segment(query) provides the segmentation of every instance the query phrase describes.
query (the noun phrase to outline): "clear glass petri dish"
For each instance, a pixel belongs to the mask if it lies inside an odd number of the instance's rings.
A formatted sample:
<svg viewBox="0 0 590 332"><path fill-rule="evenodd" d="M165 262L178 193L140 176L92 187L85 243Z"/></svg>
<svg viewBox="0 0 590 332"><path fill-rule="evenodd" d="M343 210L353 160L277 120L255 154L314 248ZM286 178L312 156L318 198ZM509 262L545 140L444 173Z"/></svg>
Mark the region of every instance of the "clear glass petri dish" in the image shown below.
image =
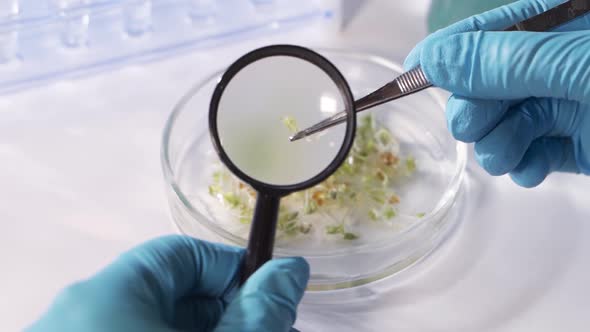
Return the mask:
<svg viewBox="0 0 590 332"><path fill-rule="evenodd" d="M304 256L310 264L311 276L307 291L325 291L349 288L367 284L399 273L422 259L440 245L460 218L449 218L449 212L456 202L464 177L467 155L466 145L454 140L447 131L444 113L444 100L436 90L428 89L416 94L376 107L370 111L376 123L392 132L399 143L399 150L412 156L416 163L416 170L411 179L399 185L396 189L400 202L395 222L384 224L364 222L358 238L352 241L322 235L276 238L275 257ZM223 70L219 70L198 83L186 93L173 110L166 124L162 140L161 159L172 219L182 233L206 240L240 246L246 246L249 226L237 221L235 217L208 193L213 173L219 166L218 158L212 146L208 129L208 108L212 92ZM389 60L373 55L331 50L316 50L336 65L347 80L356 98L362 97L390 81L402 72L402 68Z"/></svg>

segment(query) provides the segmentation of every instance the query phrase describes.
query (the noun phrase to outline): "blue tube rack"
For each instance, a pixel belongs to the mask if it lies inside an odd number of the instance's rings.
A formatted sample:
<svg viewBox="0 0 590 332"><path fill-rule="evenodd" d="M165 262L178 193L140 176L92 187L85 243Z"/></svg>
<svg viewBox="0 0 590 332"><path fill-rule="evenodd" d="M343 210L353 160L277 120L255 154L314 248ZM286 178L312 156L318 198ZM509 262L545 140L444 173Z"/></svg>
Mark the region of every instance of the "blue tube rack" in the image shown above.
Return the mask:
<svg viewBox="0 0 590 332"><path fill-rule="evenodd" d="M185 49L205 47L261 33L267 33L314 20L330 17L331 11L316 0L2 0L0 4L0 94L64 77L97 71L135 61L166 56Z"/></svg>

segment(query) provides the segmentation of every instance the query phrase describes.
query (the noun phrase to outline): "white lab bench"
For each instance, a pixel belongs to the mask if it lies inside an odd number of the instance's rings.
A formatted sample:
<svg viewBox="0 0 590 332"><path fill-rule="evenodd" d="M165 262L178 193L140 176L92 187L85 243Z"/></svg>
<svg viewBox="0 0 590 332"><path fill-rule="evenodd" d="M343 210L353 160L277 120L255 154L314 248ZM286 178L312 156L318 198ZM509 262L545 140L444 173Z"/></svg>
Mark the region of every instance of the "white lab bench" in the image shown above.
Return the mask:
<svg viewBox="0 0 590 332"><path fill-rule="evenodd" d="M167 210L159 156L161 131L172 106L193 83L244 52L257 46L285 40L285 35L266 38L184 55L155 63L133 66L96 76L61 82L27 91L0 97L0 273L0 331L18 331L32 321L46 308L57 291L72 281L88 276L130 247L155 236L176 232ZM447 243L383 294L343 308L336 312L301 309L302 329L306 331L332 331L337 321L338 331L583 331L590 324L590 259L590 205L586 196L590 191L590 177L556 174L538 188L528 190L517 187L506 177L491 177L480 170L471 157L461 224ZM424 18L427 1L368 1L343 33L310 33L292 32L287 41L330 47L341 47L377 53L401 62L408 51L425 35Z"/></svg>

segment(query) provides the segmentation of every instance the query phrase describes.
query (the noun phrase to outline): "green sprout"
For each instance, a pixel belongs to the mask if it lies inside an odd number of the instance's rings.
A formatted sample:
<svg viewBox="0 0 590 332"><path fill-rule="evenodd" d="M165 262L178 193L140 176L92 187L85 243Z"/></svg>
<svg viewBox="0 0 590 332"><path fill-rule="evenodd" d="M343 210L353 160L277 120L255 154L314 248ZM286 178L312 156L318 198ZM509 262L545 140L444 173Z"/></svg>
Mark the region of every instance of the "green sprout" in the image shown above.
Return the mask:
<svg viewBox="0 0 590 332"><path fill-rule="evenodd" d="M358 239L359 235L349 232L345 231L344 225L342 224L338 224L340 225L331 225L326 227L326 230L327 234L334 235L338 234L342 235L342 238L346 240L353 240Z"/></svg>
<svg viewBox="0 0 590 332"><path fill-rule="evenodd" d="M283 225L289 222L291 222L297 219L299 215L299 213L295 211L295 212L289 211L291 212L288 212L280 213L279 217L278 222L279 225Z"/></svg>
<svg viewBox="0 0 590 332"><path fill-rule="evenodd" d="M219 186L217 185L209 185L208 188L209 194L213 196L216 196L220 191L221 190Z"/></svg>
<svg viewBox="0 0 590 332"><path fill-rule="evenodd" d="M232 208L237 208L240 204L240 198L234 193L228 192L223 194L223 198L226 204L227 204Z"/></svg>
<svg viewBox="0 0 590 332"><path fill-rule="evenodd" d="M216 184L220 183L223 176L223 175L221 171L217 171L213 173L213 179Z"/></svg>
<svg viewBox="0 0 590 332"><path fill-rule="evenodd" d="M411 173L415 171L416 169L416 162L414 158L410 157L406 159L406 166L407 170Z"/></svg>
<svg viewBox="0 0 590 332"><path fill-rule="evenodd" d="M377 133L376 135L380 143L387 146L388 145L393 141L393 139L390 132L386 129L385 128L381 128Z"/></svg>
<svg viewBox="0 0 590 332"><path fill-rule="evenodd" d="M282 118L282 121L283 123L291 133L296 133L298 130L297 122L296 121L293 117L290 116L286 116Z"/></svg>
<svg viewBox="0 0 590 332"><path fill-rule="evenodd" d="M344 232L344 225L340 224L341 225L337 225L327 226L326 229L327 234L343 234Z"/></svg>
<svg viewBox="0 0 590 332"><path fill-rule="evenodd" d="M378 221L379 217L379 216L378 212L374 209L370 209L368 213L369 218L373 221Z"/></svg>
<svg viewBox="0 0 590 332"><path fill-rule="evenodd" d="M318 209L318 207L315 201L313 200L309 200L305 203L304 208L304 213L309 215L315 213Z"/></svg>
<svg viewBox="0 0 590 332"><path fill-rule="evenodd" d="M389 219L387 220L394 218L396 215L396 213L394 209L390 207L387 207L383 213L383 217L384 215L385 219Z"/></svg>
<svg viewBox="0 0 590 332"><path fill-rule="evenodd" d="M353 233L347 232L343 234L343 238L346 240L354 240L358 238L358 235L357 235Z"/></svg>
<svg viewBox="0 0 590 332"><path fill-rule="evenodd" d="M287 211L283 212L280 212L277 224L279 230L283 231L286 235L294 235L300 230L300 226L298 222L299 214L297 211Z"/></svg>

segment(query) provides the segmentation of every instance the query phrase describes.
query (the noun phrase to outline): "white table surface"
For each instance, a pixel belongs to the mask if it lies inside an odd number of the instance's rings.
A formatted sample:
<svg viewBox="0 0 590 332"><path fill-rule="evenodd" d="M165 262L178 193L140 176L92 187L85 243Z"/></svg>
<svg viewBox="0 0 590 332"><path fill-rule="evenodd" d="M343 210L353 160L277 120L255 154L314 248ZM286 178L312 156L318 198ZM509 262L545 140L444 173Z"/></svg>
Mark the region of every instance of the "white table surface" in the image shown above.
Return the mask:
<svg viewBox="0 0 590 332"><path fill-rule="evenodd" d="M138 65L88 78L66 81L0 98L0 281L0 331L17 331L33 320L46 308L57 291L72 281L88 276L126 249L149 238L175 231L167 210L159 157L161 131L172 106L188 87L200 78L251 48L277 41L285 41L369 51L401 61L405 55L426 33L424 26L425 0L409 1L368 1L343 33L332 33L276 36L186 55L157 63ZM589 199L590 177L557 174L535 190L518 189L507 177L494 178L483 173L470 158L466 207L462 211L462 224L450 240L407 278L384 295L336 312L315 312L301 308L302 327L311 331L378 331L583 331L590 322L590 261L586 258L590 254ZM331 321L347 327L336 329Z"/></svg>

